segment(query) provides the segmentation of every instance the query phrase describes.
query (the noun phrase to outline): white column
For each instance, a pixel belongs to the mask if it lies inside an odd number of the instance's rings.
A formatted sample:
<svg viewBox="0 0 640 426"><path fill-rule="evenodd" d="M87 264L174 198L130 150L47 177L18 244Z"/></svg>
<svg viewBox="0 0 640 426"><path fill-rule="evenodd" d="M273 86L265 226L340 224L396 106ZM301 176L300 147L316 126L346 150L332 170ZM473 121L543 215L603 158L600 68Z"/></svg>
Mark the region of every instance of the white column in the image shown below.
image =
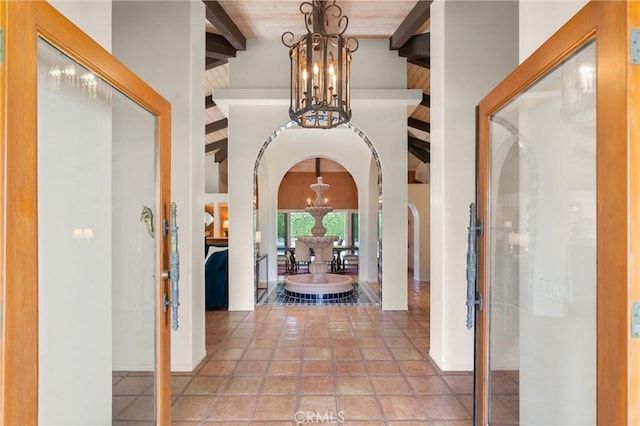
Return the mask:
<svg viewBox="0 0 640 426"><path fill-rule="evenodd" d="M431 115L432 126L431 143L431 342L430 355L443 370L473 370L473 332L465 329L466 305L466 248L469 204L475 200L475 107L484 96L516 67L518 62L518 3L514 1L437 1L431 5Z"/></svg>
<svg viewBox="0 0 640 426"><path fill-rule="evenodd" d="M172 106L172 153L171 157L172 183L171 189L172 199L178 206L179 248L181 265L180 284L180 329L172 334L172 370L191 371L205 355L204 324L204 258L203 254L204 230L203 218L204 200L204 122L202 99L204 92L202 73L204 69L204 5L200 2L126 2L113 3L113 51L115 56L168 100Z"/></svg>

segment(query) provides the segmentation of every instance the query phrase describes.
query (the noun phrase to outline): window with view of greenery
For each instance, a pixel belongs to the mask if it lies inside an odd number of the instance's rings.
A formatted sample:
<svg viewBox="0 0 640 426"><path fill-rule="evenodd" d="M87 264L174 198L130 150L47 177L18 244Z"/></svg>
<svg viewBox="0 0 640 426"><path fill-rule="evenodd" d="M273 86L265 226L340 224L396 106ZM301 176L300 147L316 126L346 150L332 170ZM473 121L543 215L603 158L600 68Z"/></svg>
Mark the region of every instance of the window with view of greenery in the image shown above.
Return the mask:
<svg viewBox="0 0 640 426"><path fill-rule="evenodd" d="M295 240L300 236L307 236L311 235L311 230L315 222L313 216L306 212L290 212L290 244L294 245ZM345 236L345 212L338 211L340 212L330 212L324 217L323 224L327 230L325 235L330 236L337 236L344 240ZM281 213L278 216L278 229L280 230L280 216L285 214ZM283 217L282 221L284 223L286 219ZM278 237L280 240L280 231L278 233ZM285 227L283 223L283 228Z"/></svg>
<svg viewBox="0 0 640 426"><path fill-rule="evenodd" d="M290 245L294 245L295 240L300 236L307 236L311 235L311 229L315 222L314 218L310 214L306 212L291 212L290 215Z"/></svg>
<svg viewBox="0 0 640 426"><path fill-rule="evenodd" d="M344 241L345 235L345 212L339 211L337 212L330 212L324 217L323 224L327 230L325 235L330 236L337 236Z"/></svg>
<svg viewBox="0 0 640 426"><path fill-rule="evenodd" d="M287 239L287 219L288 213L277 213L277 246L284 246Z"/></svg>
<svg viewBox="0 0 640 426"><path fill-rule="evenodd" d="M352 232L351 239L352 239L351 244L353 246L359 246L359 217L358 213L352 213L351 216L351 234Z"/></svg>

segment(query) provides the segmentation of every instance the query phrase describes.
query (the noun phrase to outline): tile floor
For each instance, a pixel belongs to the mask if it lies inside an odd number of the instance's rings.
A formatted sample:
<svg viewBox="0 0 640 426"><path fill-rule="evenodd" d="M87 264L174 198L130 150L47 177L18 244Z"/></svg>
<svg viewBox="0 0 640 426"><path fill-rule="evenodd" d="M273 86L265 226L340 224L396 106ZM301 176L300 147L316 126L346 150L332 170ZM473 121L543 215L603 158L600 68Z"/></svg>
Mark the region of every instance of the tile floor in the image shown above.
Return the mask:
<svg viewBox="0 0 640 426"><path fill-rule="evenodd" d="M251 312L206 311L206 358L192 373L175 373L172 379L173 400L172 414L174 425L270 425L331 424L372 426L385 425L472 425L473 378L471 373L441 372L429 357L429 283L415 283L409 279L409 311L381 311L379 307L365 306L262 306ZM130 374L114 375L114 420L114 424L141 425L147 415L138 413L153 403L150 395L150 376Z"/></svg>
<svg viewBox="0 0 640 426"><path fill-rule="evenodd" d="M353 293L345 297L330 299L311 299L305 300L300 298L287 295L284 288L285 283L284 277L279 276L279 281L276 283L270 283L264 296L258 295L258 306L304 306L327 305L335 305L380 306L378 294L378 289L377 284L372 288L366 283L361 283L357 282L357 277L353 277L354 289Z"/></svg>

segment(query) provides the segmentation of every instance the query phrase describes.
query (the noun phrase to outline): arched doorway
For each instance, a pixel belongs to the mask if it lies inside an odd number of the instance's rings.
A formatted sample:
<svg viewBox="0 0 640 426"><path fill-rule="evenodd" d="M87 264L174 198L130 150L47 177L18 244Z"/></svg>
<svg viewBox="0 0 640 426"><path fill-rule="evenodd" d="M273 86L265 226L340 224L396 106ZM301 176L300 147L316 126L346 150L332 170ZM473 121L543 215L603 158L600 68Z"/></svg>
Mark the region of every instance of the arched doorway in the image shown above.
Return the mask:
<svg viewBox="0 0 640 426"><path fill-rule="evenodd" d="M264 143L257 156L254 167L253 191L254 197L254 231L260 231L261 246L269 255L269 277L277 277L277 271L277 191L283 177L291 167L302 159L322 157L338 160L352 177L357 187L359 236L364 236L359 242L360 269L360 277L368 281L374 281L381 288L379 277L381 263L380 236L378 223L382 207L381 201L382 183L381 165L377 154L371 142L362 131L353 125L346 127L319 132L307 129L291 128L293 123L287 123L276 130ZM305 203L309 195L308 191L298 196L298 202ZM279 144L270 144L277 138Z"/></svg>

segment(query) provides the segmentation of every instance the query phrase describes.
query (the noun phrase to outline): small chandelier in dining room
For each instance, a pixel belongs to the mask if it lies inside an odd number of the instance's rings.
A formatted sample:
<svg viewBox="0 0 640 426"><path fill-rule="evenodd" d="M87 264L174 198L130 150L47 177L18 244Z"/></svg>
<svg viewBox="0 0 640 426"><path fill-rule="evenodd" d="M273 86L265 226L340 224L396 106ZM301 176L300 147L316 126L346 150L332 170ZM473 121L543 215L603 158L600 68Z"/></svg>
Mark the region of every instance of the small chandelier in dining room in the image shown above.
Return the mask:
<svg viewBox="0 0 640 426"><path fill-rule="evenodd" d="M303 127L310 128L332 128L348 122L351 118L350 95L350 70L351 54L358 49L358 41L352 37L343 37L348 25L348 17L342 15L342 9L336 4L336 0L329 2L315 0L311 2L303 2L299 8L304 17L307 33L296 42L294 34L289 31L282 34L282 43L290 49L291 73L291 87L289 117Z"/></svg>

